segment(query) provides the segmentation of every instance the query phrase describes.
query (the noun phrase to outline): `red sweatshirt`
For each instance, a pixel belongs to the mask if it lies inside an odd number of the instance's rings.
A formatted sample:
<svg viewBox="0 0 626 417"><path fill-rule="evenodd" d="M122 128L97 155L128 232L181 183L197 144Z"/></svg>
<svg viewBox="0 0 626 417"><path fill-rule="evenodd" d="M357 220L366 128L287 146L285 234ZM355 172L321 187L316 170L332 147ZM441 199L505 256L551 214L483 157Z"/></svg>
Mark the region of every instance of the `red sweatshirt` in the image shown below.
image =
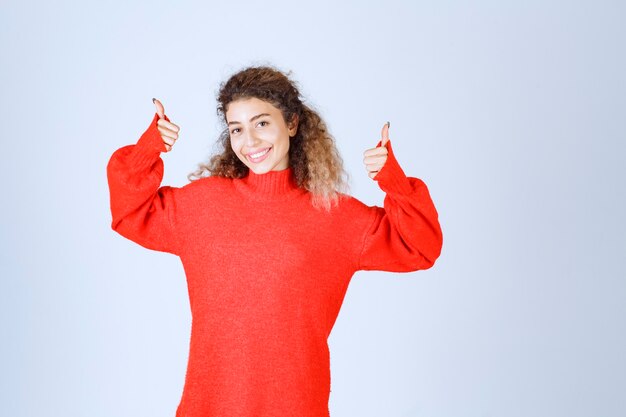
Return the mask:
<svg viewBox="0 0 626 417"><path fill-rule="evenodd" d="M193 181L182 187L160 186L165 168L160 154L165 148L157 128L157 113L135 145L124 146L113 153L107 167L113 230L148 249L172 253L180 257L186 276L192 319L188 364L182 396L175 417L329 417L330 361L327 340L339 312L351 277L358 269L407 272L430 268L441 253L442 236L437 213L425 184L419 179L405 176L387 142L388 159L374 179L386 194L383 207L369 206L346 194L341 194L340 204L329 212L317 210L311 205L309 192L296 186L291 168L259 175L252 171L243 179L208 177Z"/></svg>

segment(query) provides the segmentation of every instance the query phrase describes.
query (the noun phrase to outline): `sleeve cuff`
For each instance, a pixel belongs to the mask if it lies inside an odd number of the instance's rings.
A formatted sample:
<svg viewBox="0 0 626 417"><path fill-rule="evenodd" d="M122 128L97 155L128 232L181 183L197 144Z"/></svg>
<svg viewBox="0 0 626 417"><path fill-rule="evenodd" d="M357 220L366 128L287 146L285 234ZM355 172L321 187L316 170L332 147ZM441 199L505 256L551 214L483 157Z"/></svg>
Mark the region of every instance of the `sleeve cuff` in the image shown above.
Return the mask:
<svg viewBox="0 0 626 417"><path fill-rule="evenodd" d="M388 152L387 159L382 167L373 179L377 181L381 189L386 192L394 192L404 194L410 194L412 191L412 187L410 182L406 175L400 166L393 152L391 145L391 140L389 140L386 145ZM377 147L381 146L382 140L378 142Z"/></svg>
<svg viewBox="0 0 626 417"><path fill-rule="evenodd" d="M160 157L160 153L167 151L157 125L159 118L158 113L155 112L154 116L148 127L141 136L136 144L133 148L130 158L130 162L132 166L138 169L146 168L150 166ZM170 121L167 115L164 115L165 120Z"/></svg>

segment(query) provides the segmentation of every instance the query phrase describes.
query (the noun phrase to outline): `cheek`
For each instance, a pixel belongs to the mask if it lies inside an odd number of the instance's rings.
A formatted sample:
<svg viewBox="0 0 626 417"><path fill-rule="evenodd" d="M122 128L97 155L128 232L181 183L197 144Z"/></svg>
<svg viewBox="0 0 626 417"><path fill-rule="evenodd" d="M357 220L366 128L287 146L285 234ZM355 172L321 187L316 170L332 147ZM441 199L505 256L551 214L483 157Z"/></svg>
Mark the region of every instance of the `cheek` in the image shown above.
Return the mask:
<svg viewBox="0 0 626 417"><path fill-rule="evenodd" d="M242 148L238 147L237 143L231 143L231 148L235 155L238 159L243 161L246 158L242 155L241 151L241 149Z"/></svg>
<svg viewBox="0 0 626 417"><path fill-rule="evenodd" d="M241 143L235 139L230 138L230 146L232 150L236 153L239 153L241 148Z"/></svg>
<svg viewBox="0 0 626 417"><path fill-rule="evenodd" d="M281 146L279 147L284 147L288 146L289 142L289 138L288 131L279 129L276 129L276 130L272 132L273 141L274 145Z"/></svg>
<svg viewBox="0 0 626 417"><path fill-rule="evenodd" d="M290 147L290 140L288 132L286 132L284 137L282 138L281 142L283 147L287 149Z"/></svg>

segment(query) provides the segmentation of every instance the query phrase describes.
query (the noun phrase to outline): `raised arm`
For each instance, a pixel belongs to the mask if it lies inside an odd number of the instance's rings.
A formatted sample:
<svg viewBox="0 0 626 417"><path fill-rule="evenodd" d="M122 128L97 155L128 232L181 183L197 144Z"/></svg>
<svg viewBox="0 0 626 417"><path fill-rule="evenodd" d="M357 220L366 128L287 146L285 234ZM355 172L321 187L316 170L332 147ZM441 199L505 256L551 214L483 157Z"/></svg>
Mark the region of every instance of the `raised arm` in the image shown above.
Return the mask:
<svg viewBox="0 0 626 417"><path fill-rule="evenodd" d="M171 124L168 117L162 113L162 105L161 112L157 111L149 125L136 144L124 146L113 153L107 165L107 176L110 194L110 205L112 217L111 228L121 235L149 249L177 254L178 240L176 230L177 216L176 197L180 189L168 186L160 186L164 171L164 165L159 153L172 149L163 140L173 143L173 139L160 135L159 126L168 126L173 130L175 125Z"/></svg>
<svg viewBox="0 0 626 417"><path fill-rule="evenodd" d="M407 272L430 268L441 253L443 239L437 212L425 183L420 179L406 176L395 157L388 137L384 137L377 147L384 143L387 158L380 170L372 172L371 176L385 193L384 208L376 206L370 207L370 218L362 239L362 245L357 264L359 270L381 270L397 272Z"/></svg>

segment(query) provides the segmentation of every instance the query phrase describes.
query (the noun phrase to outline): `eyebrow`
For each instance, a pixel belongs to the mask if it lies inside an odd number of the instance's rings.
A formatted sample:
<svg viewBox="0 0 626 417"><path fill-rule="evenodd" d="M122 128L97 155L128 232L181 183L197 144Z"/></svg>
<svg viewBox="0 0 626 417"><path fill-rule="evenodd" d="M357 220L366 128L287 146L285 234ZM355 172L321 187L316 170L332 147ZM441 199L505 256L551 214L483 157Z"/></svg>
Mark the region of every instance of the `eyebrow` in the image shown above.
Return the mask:
<svg viewBox="0 0 626 417"><path fill-rule="evenodd" d="M256 119L257 119L263 116L270 116L270 114L266 113L262 113L252 117L249 121L252 122ZM240 124L240 122L236 121L232 121L227 123L229 124L227 125L236 124Z"/></svg>

